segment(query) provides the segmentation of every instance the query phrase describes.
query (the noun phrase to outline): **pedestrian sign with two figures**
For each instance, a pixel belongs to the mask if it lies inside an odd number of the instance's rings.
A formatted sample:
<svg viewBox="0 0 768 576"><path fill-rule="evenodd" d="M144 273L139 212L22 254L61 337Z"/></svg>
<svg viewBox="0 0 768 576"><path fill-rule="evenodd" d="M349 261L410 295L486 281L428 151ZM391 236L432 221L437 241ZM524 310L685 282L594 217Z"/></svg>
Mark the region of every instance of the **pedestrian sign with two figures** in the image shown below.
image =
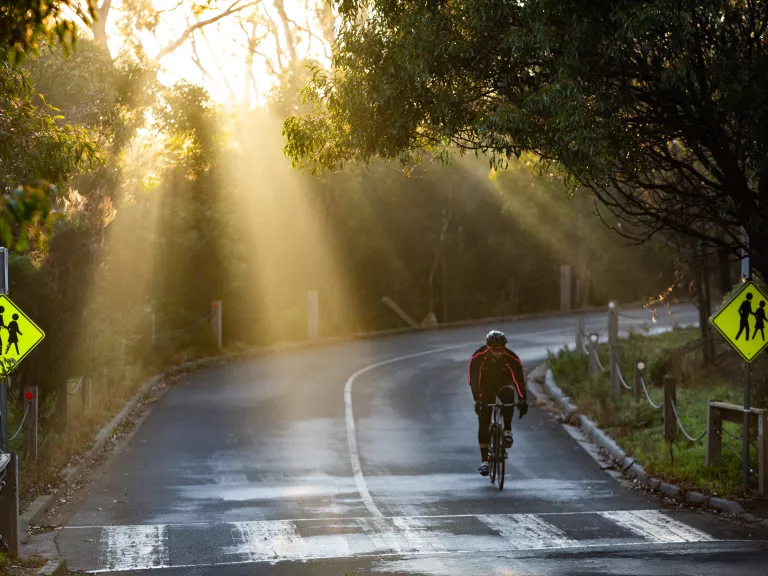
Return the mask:
<svg viewBox="0 0 768 576"><path fill-rule="evenodd" d="M749 281L745 283L737 293L716 313L711 317L710 322L748 363L755 359L768 345L768 340L766 336L768 305L768 295L753 282Z"/></svg>
<svg viewBox="0 0 768 576"><path fill-rule="evenodd" d="M43 331L19 308L5 295L0 294L0 375L7 375L41 342L45 335Z"/></svg>

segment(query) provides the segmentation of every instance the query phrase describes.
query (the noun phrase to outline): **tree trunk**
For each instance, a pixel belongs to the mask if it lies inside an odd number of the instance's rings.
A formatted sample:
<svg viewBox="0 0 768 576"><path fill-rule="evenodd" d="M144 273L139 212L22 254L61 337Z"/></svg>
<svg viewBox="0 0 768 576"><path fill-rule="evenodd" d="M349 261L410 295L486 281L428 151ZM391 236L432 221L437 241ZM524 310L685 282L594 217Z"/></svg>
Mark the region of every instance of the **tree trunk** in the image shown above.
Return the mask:
<svg viewBox="0 0 768 576"><path fill-rule="evenodd" d="M447 209L443 213L443 218L442 227L435 250L435 255L433 260L433 264L428 277L429 302L427 314L434 314L434 277L441 259L442 248L445 240L448 227L452 217L452 196L449 191L449 204Z"/></svg>
<svg viewBox="0 0 768 576"><path fill-rule="evenodd" d="M96 8L96 19L92 27L95 41L106 48L108 45L108 39L106 31L106 27L109 11L111 6L112 0L104 0L100 6Z"/></svg>
<svg viewBox="0 0 768 576"><path fill-rule="evenodd" d="M695 263L697 275L697 288L700 329L704 361L705 366L711 365L713 359L712 340L711 328L709 322L710 312L711 308L708 277L709 273L707 262L707 245L702 242L698 242L696 248L696 254Z"/></svg>
<svg viewBox="0 0 768 576"><path fill-rule="evenodd" d="M734 282L731 273L731 263L729 262L727 249L721 247L718 251L717 273L718 281L718 289L721 295L723 295L729 292L733 286Z"/></svg>

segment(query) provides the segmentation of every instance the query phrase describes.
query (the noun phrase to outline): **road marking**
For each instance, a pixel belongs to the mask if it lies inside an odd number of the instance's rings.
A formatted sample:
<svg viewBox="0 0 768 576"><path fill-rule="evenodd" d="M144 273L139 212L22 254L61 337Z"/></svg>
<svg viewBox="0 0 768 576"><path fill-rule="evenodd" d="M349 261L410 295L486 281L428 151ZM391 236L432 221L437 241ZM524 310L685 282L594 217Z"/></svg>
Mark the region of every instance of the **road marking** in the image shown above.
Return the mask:
<svg viewBox="0 0 768 576"><path fill-rule="evenodd" d="M299 560L309 556L309 550L300 535L294 523L289 521L254 521L250 522L237 522L231 523L234 547L230 554L235 555L242 559L253 562L276 560L294 559Z"/></svg>
<svg viewBox="0 0 768 576"><path fill-rule="evenodd" d="M168 545L168 530L166 525L139 525L135 526L111 526L103 528L98 550L99 564L111 571L132 570L169 567L170 563Z"/></svg>
<svg viewBox="0 0 768 576"><path fill-rule="evenodd" d="M540 551L560 549L629 547L717 541L713 537L655 510L583 512L584 517L599 515L615 525L629 529L631 536L576 540L581 531L573 522L562 529L545 520L558 514L513 514L431 517L428 523L409 517L382 518L374 517L321 520L272 520L208 524L202 533L198 525L103 526L96 557L90 557L96 566L76 566L91 573L140 570L155 568L235 565L253 563L375 556L405 556ZM169 532L176 547L174 565L169 562ZM213 548L203 542L228 542ZM492 531L477 530L483 525ZM190 548L190 537L196 539Z"/></svg>
<svg viewBox="0 0 768 576"><path fill-rule="evenodd" d="M401 517L392 519L393 524L397 528L416 551L446 552L447 548L439 540L435 535L430 533L424 525L417 518L411 517Z"/></svg>
<svg viewBox="0 0 768 576"><path fill-rule="evenodd" d="M616 511L598 512L599 515L629 530L653 543L674 543L712 541L715 539L705 533L673 519L655 510L635 510L631 511Z"/></svg>
<svg viewBox="0 0 768 576"><path fill-rule="evenodd" d="M576 547L580 546L579 542L568 537L564 531L532 514L515 514L513 515L486 515L478 516L479 520L498 533L509 542L512 549L521 550Z"/></svg>
<svg viewBox="0 0 768 576"><path fill-rule="evenodd" d="M357 448L356 433L352 403L352 386L356 378L361 375L382 366L405 360L424 356L458 348L470 346L474 343L464 343L393 358L364 367L350 376L345 385L344 395L345 401L345 417L350 458L353 472L358 491L365 506L374 517L384 517L371 498L362 470Z"/></svg>

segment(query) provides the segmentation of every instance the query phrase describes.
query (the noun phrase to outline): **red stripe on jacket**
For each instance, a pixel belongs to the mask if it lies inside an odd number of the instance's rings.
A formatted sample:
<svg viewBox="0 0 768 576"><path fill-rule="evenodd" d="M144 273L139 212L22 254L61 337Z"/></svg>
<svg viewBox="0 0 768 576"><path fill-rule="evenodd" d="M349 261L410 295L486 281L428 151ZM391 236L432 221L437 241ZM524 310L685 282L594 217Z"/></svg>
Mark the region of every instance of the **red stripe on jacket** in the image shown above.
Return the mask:
<svg viewBox="0 0 768 576"><path fill-rule="evenodd" d="M469 362L468 371L468 381L472 382L471 381L471 366L474 359L486 353L488 349L487 345L484 349L472 356L472 357Z"/></svg>

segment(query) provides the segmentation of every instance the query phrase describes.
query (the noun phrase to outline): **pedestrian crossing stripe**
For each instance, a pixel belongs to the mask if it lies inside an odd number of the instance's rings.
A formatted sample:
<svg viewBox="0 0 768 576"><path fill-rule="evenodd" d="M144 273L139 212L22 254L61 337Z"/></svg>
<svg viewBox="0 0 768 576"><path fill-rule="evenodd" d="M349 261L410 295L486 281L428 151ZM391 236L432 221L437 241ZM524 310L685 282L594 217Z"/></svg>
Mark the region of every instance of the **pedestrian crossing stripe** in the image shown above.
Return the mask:
<svg viewBox="0 0 768 576"><path fill-rule="evenodd" d="M319 520L265 520L214 524L109 526L103 527L71 526L64 529L67 536L87 530L100 531L95 550L80 559L67 557L72 566L92 573L192 566L208 566L374 556L474 553L478 552L541 551L608 546L710 542L716 539L656 509L578 513L577 519L567 514L498 514L494 515L361 518L346 518ZM93 562L95 558L98 565L79 566Z"/></svg>

